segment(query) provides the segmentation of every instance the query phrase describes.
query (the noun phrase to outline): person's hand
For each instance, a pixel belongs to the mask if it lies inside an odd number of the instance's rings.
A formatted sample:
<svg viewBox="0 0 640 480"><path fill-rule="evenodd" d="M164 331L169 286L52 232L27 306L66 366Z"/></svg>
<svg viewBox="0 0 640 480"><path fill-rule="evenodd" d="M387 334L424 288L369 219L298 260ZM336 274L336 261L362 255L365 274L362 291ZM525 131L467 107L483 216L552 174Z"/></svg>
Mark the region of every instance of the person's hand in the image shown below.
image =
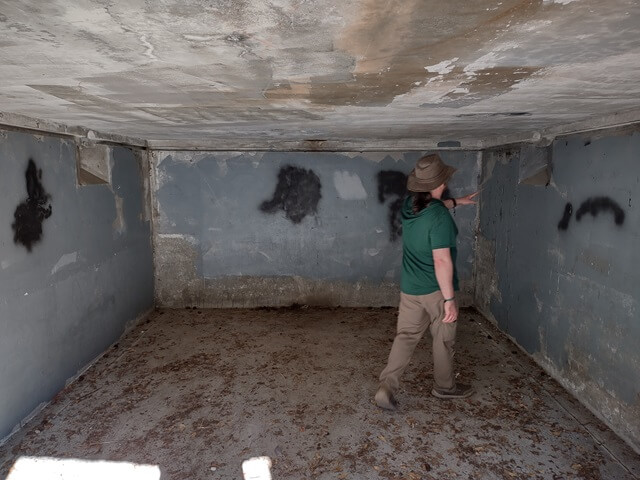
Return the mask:
<svg viewBox="0 0 640 480"><path fill-rule="evenodd" d="M479 191L477 191L473 193L457 199L456 200L457 205L471 205L476 203L475 197L479 194Z"/></svg>
<svg viewBox="0 0 640 480"><path fill-rule="evenodd" d="M444 303L444 310L445 314L443 319L443 323L452 323L456 321L458 317L458 310L456 300L452 300Z"/></svg>

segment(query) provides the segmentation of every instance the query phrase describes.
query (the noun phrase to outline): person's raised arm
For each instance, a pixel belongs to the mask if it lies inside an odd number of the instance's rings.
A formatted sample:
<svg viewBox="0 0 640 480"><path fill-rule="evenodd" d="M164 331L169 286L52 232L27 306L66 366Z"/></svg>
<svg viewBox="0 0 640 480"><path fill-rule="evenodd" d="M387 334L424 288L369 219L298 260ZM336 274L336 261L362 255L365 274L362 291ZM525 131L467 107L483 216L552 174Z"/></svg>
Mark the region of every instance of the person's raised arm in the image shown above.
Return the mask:
<svg viewBox="0 0 640 480"><path fill-rule="evenodd" d="M443 323L450 323L456 321L458 316L458 311L455 296L453 282L454 266L449 248L441 248L432 250L434 261L434 265L436 278L441 291L445 299L444 309L445 313Z"/></svg>
<svg viewBox="0 0 640 480"><path fill-rule="evenodd" d="M479 194L479 190L475 192L462 197L443 200L443 202L448 209L456 208L456 206L467 205L472 205L476 203L475 197Z"/></svg>

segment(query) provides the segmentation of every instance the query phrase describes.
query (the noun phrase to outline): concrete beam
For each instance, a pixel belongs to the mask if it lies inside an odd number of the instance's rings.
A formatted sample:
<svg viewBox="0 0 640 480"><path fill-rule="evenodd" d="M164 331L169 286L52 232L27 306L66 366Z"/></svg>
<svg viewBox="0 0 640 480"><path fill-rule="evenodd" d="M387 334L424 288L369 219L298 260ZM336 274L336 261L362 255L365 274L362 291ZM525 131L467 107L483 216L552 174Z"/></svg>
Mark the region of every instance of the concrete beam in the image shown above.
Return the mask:
<svg viewBox="0 0 640 480"><path fill-rule="evenodd" d="M4 112L0 112L0 128L23 130L35 133L43 133L56 136L91 140L91 142L98 143L128 146L132 147L147 148L147 142L143 139L121 135L98 132L94 130L78 126L70 126L31 117L19 114Z"/></svg>
<svg viewBox="0 0 640 480"><path fill-rule="evenodd" d="M592 118L587 120L559 125L550 127L540 130L534 130L530 132L494 136L480 141L483 149L493 148L507 145L524 143L549 144L557 137L588 132L593 132L601 130L628 126L636 124L640 124L640 109L636 108L611 114Z"/></svg>
<svg viewBox="0 0 640 480"><path fill-rule="evenodd" d="M412 138L406 139L374 141L362 140L301 140L297 141L262 139L263 140L222 138L220 139L212 139L181 141L171 140L163 141L154 140L148 141L148 147L153 150L172 151L311 151L334 152L361 152L443 150L461 151L470 151L482 149L482 145L479 141L460 142L460 146L438 146L441 140Z"/></svg>
<svg viewBox="0 0 640 480"><path fill-rule="evenodd" d="M632 109L583 121L553 126L545 129L491 136L484 139L462 138L459 146L443 146L442 139L447 137L446 132L437 138L432 137L369 141L365 139L334 140L328 139L312 139L292 140L237 138L216 138L177 140L144 140L139 138L100 132L80 126L70 126L17 114L0 112L0 127L12 128L61 136L85 139L98 143L121 145L167 151L312 151L335 152L400 151L419 151L428 150L451 151L476 151L510 145L527 143L538 144L549 144L557 137L579 133L588 132L640 124L640 109Z"/></svg>

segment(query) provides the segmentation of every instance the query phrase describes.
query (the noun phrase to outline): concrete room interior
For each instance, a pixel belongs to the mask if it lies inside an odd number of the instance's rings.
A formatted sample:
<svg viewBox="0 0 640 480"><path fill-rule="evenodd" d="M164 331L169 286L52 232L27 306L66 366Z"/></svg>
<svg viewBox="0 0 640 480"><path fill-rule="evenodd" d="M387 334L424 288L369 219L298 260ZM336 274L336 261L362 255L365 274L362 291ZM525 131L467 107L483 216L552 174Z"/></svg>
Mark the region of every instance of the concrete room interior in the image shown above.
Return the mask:
<svg viewBox="0 0 640 480"><path fill-rule="evenodd" d="M536 0L468 1L204 0L145 2L0 0L0 189L0 476L27 457L54 472L46 458L112 462L99 466L123 477L129 461L138 478L242 478L240 463L250 457L270 456L274 478L632 478L640 477L640 227L640 4L634 0ZM432 151L458 169L449 187L454 197L480 190L477 206L456 207L461 287L460 370L479 384L477 395L452 407L435 403L421 385L429 382L427 353L415 361L400 400L407 409L386 417L372 402L377 374L384 363L395 324L402 246L398 211L414 161ZM165 436L181 438L179 445L167 445Z"/></svg>

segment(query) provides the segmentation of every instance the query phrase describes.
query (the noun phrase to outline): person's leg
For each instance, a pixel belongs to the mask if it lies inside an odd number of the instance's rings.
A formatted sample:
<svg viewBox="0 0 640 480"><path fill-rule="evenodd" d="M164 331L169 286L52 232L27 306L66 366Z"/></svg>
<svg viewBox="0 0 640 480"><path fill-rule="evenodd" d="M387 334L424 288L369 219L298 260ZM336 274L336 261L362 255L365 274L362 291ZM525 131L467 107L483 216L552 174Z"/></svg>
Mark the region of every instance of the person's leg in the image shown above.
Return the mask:
<svg viewBox="0 0 640 480"><path fill-rule="evenodd" d="M433 341L433 365L434 387L432 391L433 395L440 398L464 398L470 396L474 390L468 385L456 383L454 368L454 348L458 322L444 323L444 299L440 291L422 297L424 307L430 319L430 331Z"/></svg>
<svg viewBox="0 0 640 480"><path fill-rule="evenodd" d="M444 315L444 299L440 291L422 297L424 307L428 314L430 323L430 332L432 336L433 346L433 370L435 387L444 390L449 390L453 388L455 384L454 367L454 349L456 334L457 322L447 323L442 322Z"/></svg>
<svg viewBox="0 0 640 480"><path fill-rule="evenodd" d="M409 363L414 349L428 327L428 323L423 306L420 301L420 297L401 293L401 297L397 325L397 333L390 352L387 365L380 375L380 387L376 396L376 403L383 408L395 408L395 402L393 395L399 386L400 377Z"/></svg>

